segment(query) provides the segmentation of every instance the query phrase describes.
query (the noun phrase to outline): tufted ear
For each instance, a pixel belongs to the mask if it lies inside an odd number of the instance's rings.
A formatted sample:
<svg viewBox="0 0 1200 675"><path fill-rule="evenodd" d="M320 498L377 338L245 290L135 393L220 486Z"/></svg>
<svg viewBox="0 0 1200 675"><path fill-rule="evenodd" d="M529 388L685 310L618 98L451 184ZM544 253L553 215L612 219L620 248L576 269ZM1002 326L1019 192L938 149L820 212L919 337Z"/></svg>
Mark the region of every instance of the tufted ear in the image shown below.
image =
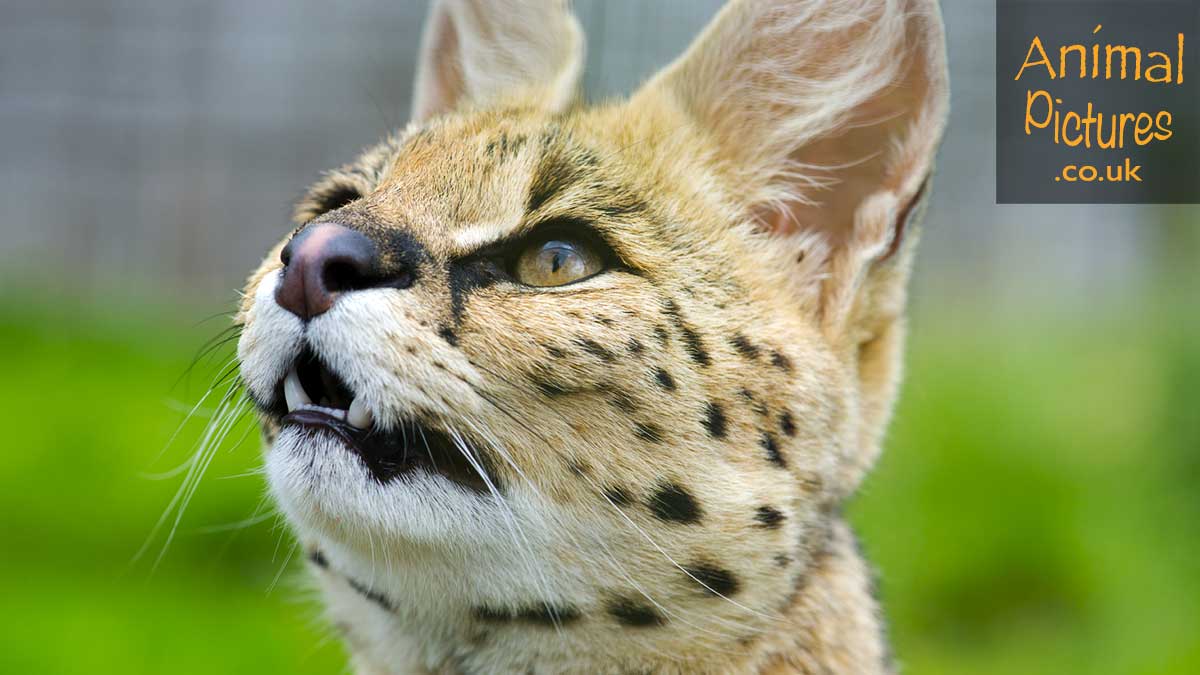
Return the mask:
<svg viewBox="0 0 1200 675"><path fill-rule="evenodd" d="M733 0L715 18L684 54L650 81L633 100L660 103L665 100L683 110L714 142L717 165L760 225L776 235L817 234L828 245L829 267L822 271L821 312L830 328L844 327L867 267L889 258L898 249L904 223L929 173L949 108L943 31L936 0Z"/></svg>
<svg viewBox="0 0 1200 675"><path fill-rule="evenodd" d="M735 0L725 7L686 52L647 84L630 103L682 111L711 143L708 151L730 194L744 201L746 216L772 235L777 246L792 253L781 260L805 259L791 271L800 292L796 306L814 313L831 344L838 350L857 382L858 439L847 445L840 488L850 492L877 455L898 382L906 282L915 241L909 224L918 214L948 111L948 80L943 29L936 0Z"/></svg>
<svg viewBox="0 0 1200 675"><path fill-rule="evenodd" d="M412 112L412 121L421 121L465 105L475 106L515 104L557 111L566 107L574 97L582 68L584 44L582 32L576 19L569 11L565 0L435 0L426 22L417 70Z"/></svg>

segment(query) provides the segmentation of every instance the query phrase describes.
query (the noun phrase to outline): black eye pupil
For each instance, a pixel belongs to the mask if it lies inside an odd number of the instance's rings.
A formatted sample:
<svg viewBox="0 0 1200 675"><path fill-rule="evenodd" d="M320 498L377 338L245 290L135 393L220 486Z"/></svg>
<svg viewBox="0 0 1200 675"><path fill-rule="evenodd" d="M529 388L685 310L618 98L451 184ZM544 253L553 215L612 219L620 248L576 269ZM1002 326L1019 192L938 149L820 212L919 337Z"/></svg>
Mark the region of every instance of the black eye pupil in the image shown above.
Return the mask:
<svg viewBox="0 0 1200 675"><path fill-rule="evenodd" d="M564 256L564 252L559 251L554 254L551 265L551 271L555 273L559 271L562 266Z"/></svg>

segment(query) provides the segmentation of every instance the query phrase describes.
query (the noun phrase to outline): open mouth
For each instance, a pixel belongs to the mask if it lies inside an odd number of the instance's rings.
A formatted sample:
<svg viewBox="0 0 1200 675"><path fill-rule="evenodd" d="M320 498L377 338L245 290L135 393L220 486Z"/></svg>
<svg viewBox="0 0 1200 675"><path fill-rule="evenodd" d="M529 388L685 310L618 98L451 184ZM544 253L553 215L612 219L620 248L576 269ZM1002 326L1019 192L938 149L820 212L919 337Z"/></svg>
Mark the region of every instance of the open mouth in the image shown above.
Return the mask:
<svg viewBox="0 0 1200 675"><path fill-rule="evenodd" d="M279 386L276 400L286 404L286 413L278 410L282 426L302 427L312 432L334 435L361 460L376 480L385 483L418 468L439 474L465 487L482 493L488 486L463 452L471 451L476 462L483 466L484 458L469 445L464 451L445 433L414 420L406 420L390 430L377 428L372 412L335 372L326 366L311 350L305 348Z"/></svg>

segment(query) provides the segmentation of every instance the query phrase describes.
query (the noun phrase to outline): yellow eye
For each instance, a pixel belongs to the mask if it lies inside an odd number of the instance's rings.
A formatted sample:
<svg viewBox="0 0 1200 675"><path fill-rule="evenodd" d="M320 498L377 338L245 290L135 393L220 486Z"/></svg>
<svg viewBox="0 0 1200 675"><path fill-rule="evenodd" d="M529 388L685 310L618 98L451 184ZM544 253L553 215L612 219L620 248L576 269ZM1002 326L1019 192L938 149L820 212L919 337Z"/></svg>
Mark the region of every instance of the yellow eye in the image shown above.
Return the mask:
<svg viewBox="0 0 1200 675"><path fill-rule="evenodd" d="M602 270L604 266L603 259L597 252L580 242L568 239L550 239L536 243L522 251L516 262L514 273L517 280L528 285L543 287L559 286L591 276Z"/></svg>

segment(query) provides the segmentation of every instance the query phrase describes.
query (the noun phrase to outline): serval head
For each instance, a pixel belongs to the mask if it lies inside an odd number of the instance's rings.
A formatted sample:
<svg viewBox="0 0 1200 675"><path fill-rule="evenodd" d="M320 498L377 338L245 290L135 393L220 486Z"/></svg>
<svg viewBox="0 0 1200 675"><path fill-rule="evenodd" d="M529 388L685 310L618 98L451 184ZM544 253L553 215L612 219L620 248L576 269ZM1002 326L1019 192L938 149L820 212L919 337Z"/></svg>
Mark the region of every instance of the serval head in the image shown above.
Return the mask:
<svg viewBox="0 0 1200 675"><path fill-rule="evenodd" d="M411 124L316 183L296 209L295 225L250 277L239 316L241 377L262 415L270 489L307 551L316 582L362 673L684 673L881 672L889 668L867 570L838 509L877 457L898 382L907 278L916 240L915 224L948 110L942 23L934 0L736 0L723 9L683 55L625 100L588 107L576 99L584 46L579 26L563 1L443 0L430 13L419 68Z"/></svg>

